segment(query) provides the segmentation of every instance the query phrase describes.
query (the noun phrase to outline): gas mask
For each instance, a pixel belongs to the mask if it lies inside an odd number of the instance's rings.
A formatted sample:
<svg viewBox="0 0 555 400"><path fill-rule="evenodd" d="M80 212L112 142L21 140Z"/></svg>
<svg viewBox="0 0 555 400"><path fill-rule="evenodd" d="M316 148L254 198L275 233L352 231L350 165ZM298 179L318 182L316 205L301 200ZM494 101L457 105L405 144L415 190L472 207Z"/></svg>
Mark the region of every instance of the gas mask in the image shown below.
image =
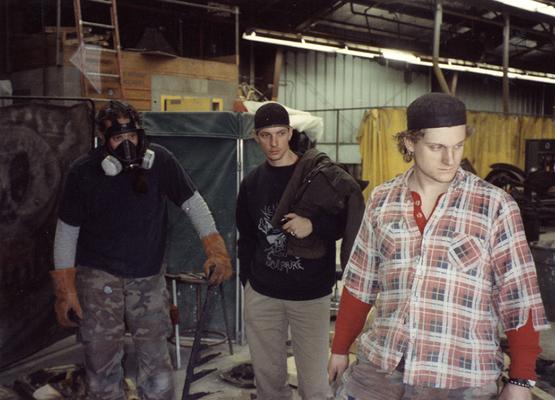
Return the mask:
<svg viewBox="0 0 555 400"><path fill-rule="evenodd" d="M112 108L108 108L100 122L102 125L106 120L111 122L104 132L105 140L105 156L101 163L102 168L107 176L117 176L120 172L141 169L149 170L152 166L155 158L155 153L147 147L148 143L146 139L144 130L140 128L136 115L131 109L117 112L113 112ZM126 136L114 149L110 142L112 137L135 131L138 139L136 144ZM121 107L124 103L117 103Z"/></svg>
<svg viewBox="0 0 555 400"><path fill-rule="evenodd" d="M113 154L107 154L105 158L102 160L101 165L106 176L115 176L125 170L131 170L140 168L146 170L151 169L154 162L155 154L152 150L146 149L142 158L140 158L140 162L133 162L133 160L137 160L137 147L132 142L125 140L112 152Z"/></svg>

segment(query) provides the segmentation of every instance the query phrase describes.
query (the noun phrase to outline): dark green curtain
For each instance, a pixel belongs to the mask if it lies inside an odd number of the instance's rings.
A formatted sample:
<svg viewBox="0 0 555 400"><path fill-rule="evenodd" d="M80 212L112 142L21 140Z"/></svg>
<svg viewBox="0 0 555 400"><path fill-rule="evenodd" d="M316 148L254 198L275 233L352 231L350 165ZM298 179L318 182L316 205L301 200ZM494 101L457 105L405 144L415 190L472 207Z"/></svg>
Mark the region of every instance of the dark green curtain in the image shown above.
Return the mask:
<svg viewBox="0 0 555 400"><path fill-rule="evenodd" d="M212 212L218 228L224 239L233 262L235 271L236 245L235 206L238 188L237 184L239 168L241 164L247 174L264 159L257 145L250 137L252 126L252 115L239 113L220 112L208 113L144 113L144 126L151 141L162 145L171 151L190 175ZM192 225L184 213L171 203L169 207L168 242L166 256L167 271L171 273L188 272L202 272L202 266L205 260L202 245ZM178 304L182 330L193 329L198 306L193 287L181 284L179 288ZM227 313L232 333L236 332L236 276L224 285ZM224 331L224 323L220 302L216 300L208 330ZM243 141L243 160L237 161L237 149L240 141Z"/></svg>

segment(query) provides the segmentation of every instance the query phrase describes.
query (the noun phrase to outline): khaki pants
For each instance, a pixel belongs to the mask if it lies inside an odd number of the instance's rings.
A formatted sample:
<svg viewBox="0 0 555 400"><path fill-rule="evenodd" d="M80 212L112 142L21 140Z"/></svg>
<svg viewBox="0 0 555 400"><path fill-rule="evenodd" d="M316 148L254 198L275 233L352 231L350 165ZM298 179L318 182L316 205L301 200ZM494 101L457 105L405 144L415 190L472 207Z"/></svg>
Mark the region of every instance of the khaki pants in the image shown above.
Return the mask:
<svg viewBox="0 0 555 400"><path fill-rule="evenodd" d="M291 337L299 384L299 393L304 400L329 399L330 391L327 379L327 365L329 344L330 296L306 301L291 301L272 298L259 294L247 283L245 290L245 316L247 340L252 360L259 400L280 400L291 399L291 390L287 383L287 353L288 327L291 331Z"/></svg>
<svg viewBox="0 0 555 400"><path fill-rule="evenodd" d="M403 373L397 370L387 372L366 361L360 359L360 354L359 359L349 367L342 377L340 386L336 390L336 400L452 400L493 400L497 398L497 383L493 382L485 387L449 389L441 389L408 385L403 383Z"/></svg>

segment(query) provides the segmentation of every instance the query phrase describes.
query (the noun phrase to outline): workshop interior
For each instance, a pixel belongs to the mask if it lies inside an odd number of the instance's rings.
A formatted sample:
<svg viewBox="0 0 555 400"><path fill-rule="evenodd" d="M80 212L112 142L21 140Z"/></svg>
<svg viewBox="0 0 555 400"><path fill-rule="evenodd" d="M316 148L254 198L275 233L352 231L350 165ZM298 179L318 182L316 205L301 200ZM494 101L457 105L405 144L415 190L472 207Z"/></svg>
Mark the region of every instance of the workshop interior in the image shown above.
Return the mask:
<svg viewBox="0 0 555 400"><path fill-rule="evenodd" d="M58 211L69 169L76 159L101 145L95 122L96 113L109 101L124 101L140 112L147 140L168 148L191 177L209 207L231 258L233 269L238 272L236 201L242 180L266 159L253 135L255 111L269 100L287 106L296 141L308 140L362 183L366 201L373 189L404 172L407 167L393 137L407 126L407 105L428 92L445 92L465 102L467 125L473 132L465 142L463 168L506 192L518 205L528 243L534 258L541 295L552 329L541 333L543 352L537 363L538 379L533 398L555 400L555 99L555 1L468 0L310 0L2 0L0 11L0 399L83 398L84 380L76 329L64 329L56 323L54 291L50 277ZM178 399L251 399L254 388L245 332L244 291L238 273L218 287L209 286L203 274L204 252L194 226L178 206L168 204L168 227L163 265L173 316L169 348L178 383ZM340 300L343 271L338 259L330 312L331 336ZM125 362L127 399L137 398L133 359L127 356ZM290 385L297 390L295 365L290 365Z"/></svg>

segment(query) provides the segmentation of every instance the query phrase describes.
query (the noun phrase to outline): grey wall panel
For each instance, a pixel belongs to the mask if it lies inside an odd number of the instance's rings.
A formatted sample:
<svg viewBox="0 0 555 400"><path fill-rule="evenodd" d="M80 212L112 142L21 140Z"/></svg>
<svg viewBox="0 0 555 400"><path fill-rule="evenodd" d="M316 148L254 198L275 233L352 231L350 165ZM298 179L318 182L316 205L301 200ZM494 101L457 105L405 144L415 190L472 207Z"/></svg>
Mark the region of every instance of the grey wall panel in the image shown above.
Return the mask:
<svg viewBox="0 0 555 400"><path fill-rule="evenodd" d="M456 94L466 103L468 109L477 111L496 112L503 112L502 89L502 81L499 79L493 79L473 74L460 74L459 81ZM543 115L544 111L543 107L545 92L545 85L520 81L510 80L509 113L514 114Z"/></svg>
<svg viewBox="0 0 555 400"><path fill-rule="evenodd" d="M298 50L286 50L280 81L278 100L290 107L303 110L315 110L364 108L359 110L323 111L312 113L324 119L324 137L319 141L322 145L327 144L326 149L333 158L336 154L340 154L340 161L351 162L359 157L348 144L356 143L356 134L365 109L376 107L404 107L417 97L430 91L433 76L430 69L421 68L406 75L399 65L383 65L374 60L350 56ZM468 109L479 111L502 112L502 80L467 73L459 75L457 90L457 96L466 102ZM543 115L545 85L511 80L510 95L510 114L521 114Z"/></svg>
<svg viewBox="0 0 555 400"><path fill-rule="evenodd" d="M288 50L285 54L285 60L280 80L279 101L293 108L309 110L362 108L358 110L326 111L313 113L324 119L324 135L320 143L336 143L337 135L337 119L339 119L339 143L356 143L356 134L365 109L382 106L405 106L412 100L429 89L429 80L427 74L413 74L413 81L409 83L404 82L404 72L387 65L381 65L372 60L343 55Z"/></svg>

